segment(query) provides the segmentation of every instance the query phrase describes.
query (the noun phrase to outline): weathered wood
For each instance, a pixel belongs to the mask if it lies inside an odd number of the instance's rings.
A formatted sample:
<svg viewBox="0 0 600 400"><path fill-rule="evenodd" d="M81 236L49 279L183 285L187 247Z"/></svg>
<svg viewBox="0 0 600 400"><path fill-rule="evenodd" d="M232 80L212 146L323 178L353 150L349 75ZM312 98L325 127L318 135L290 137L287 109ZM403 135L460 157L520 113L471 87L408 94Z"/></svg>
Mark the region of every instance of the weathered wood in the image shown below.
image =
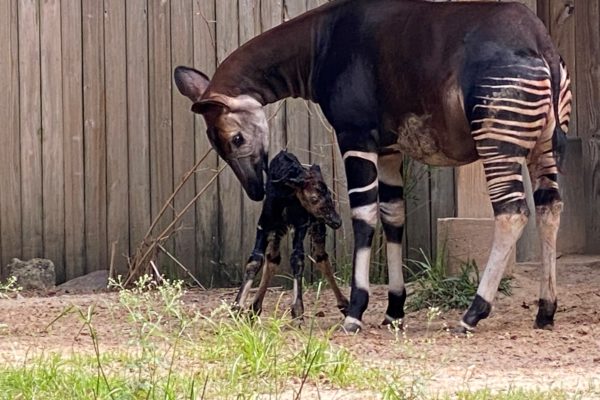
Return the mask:
<svg viewBox="0 0 600 400"><path fill-rule="evenodd" d="M220 206L219 213L220 217L219 222L219 243L220 250L219 265L215 272L220 275L217 279L223 283L234 284L241 280L244 256L240 246L241 225L242 217L242 189L240 183L229 168L219 176L219 202ZM217 35L217 59L219 64L228 55L239 46L238 26L229 22L238 20L238 8L237 0L217 0L216 5ZM220 164L225 161L220 160Z"/></svg>
<svg viewBox="0 0 600 400"><path fill-rule="evenodd" d="M422 252L428 257L430 257L431 241L431 210L430 206L431 202L429 187L429 167L412 159L405 162L405 168L404 181L405 179L404 191L406 207L406 222L405 226L406 238L406 250L405 258L420 259Z"/></svg>
<svg viewBox="0 0 600 400"><path fill-rule="evenodd" d="M468 262L475 261L480 272L484 270L488 260L492 247L495 223L493 218L445 218L437 220L438 230L438 247L445 249L447 272L450 275L458 275L461 271L461 267ZM512 275L515 262L515 251L513 251L510 256L504 275L508 277Z"/></svg>
<svg viewBox="0 0 600 400"><path fill-rule="evenodd" d="M19 117L21 137L21 184L22 218L22 240L23 246L22 257L27 258L43 256L43 236L42 174L42 145L41 138L42 134L41 117L41 79L39 27L39 2L31 0L19 0L18 6L19 32L19 86L20 98Z"/></svg>
<svg viewBox="0 0 600 400"><path fill-rule="evenodd" d="M196 238L196 249L197 256L195 274L200 281L206 286L211 286L217 282L213 277L220 267L218 263L219 257L219 186L215 182L205 193L196 206L197 217ZM194 9L194 66L211 77L216 67L216 29L215 0L206 0L199 2L194 1L193 5ZM196 114L195 119L196 158L201 157L210 147L206 134L206 126L202 116ZM209 157L196 175L196 188L202 188L214 174L218 165L217 155L214 151ZM189 103L185 108L189 109Z"/></svg>
<svg viewBox="0 0 600 400"><path fill-rule="evenodd" d="M486 218L493 217L493 212L489 198L482 163L479 161L468 165L456 168L456 191L457 217L474 218Z"/></svg>
<svg viewBox="0 0 600 400"><path fill-rule="evenodd" d="M578 125L577 130L584 143L584 169L587 211L587 225L586 234L588 252L600 252L600 210L598 206L600 198L600 189L597 178L600 168L596 152L596 143L600 134L600 110L598 106L600 102L600 39L600 0L575 0L576 32L577 36L576 51L577 56L576 75L577 89Z"/></svg>
<svg viewBox="0 0 600 400"><path fill-rule="evenodd" d="M62 88L61 23L60 0L40 1L40 32L42 91L42 174L43 196L43 221L44 255L55 263L57 283L65 281L64 258L65 231L64 218L65 214L64 201L63 149Z"/></svg>
<svg viewBox="0 0 600 400"><path fill-rule="evenodd" d="M173 161L174 177L176 184L195 162L194 117L189 111L189 100L179 94L174 84L172 89L173 129ZM171 72L177 65L193 65L193 0L182 0L171 3L171 21L178 21L171 25L171 37L172 43L177 43L171 49ZM175 238L175 254L178 260L189 269L195 266L195 235L194 228L196 224L196 216L195 209L193 208L182 217ZM194 196L195 183L192 179L181 190L175 199L175 210L181 210ZM185 277L184 271L176 270L179 276Z"/></svg>
<svg viewBox="0 0 600 400"><path fill-rule="evenodd" d="M245 262L254 245L256 233L256 227L261 211L261 203L250 200L247 196L243 195L242 200L241 240L240 247L242 253L243 261ZM239 0L239 41L241 45L261 33L261 8L259 0ZM271 153L272 158L276 153Z"/></svg>
<svg viewBox="0 0 600 400"><path fill-rule="evenodd" d="M149 102L148 71L149 67L148 50L148 16L146 0L127 0L126 4L127 54L127 78L128 86L127 90L128 148L129 198L130 210L129 214L130 234L130 251L133 252L143 238L150 224L151 218L150 195L150 179Z"/></svg>
<svg viewBox="0 0 600 400"><path fill-rule="evenodd" d="M82 6L83 22L83 83L84 107L85 182L86 248L86 273L99 269L104 269L108 267L106 216L106 134L105 117L106 113L105 104L104 59L104 32L103 25L104 11L101 2L94 0L83 0Z"/></svg>
<svg viewBox="0 0 600 400"><path fill-rule="evenodd" d="M571 85L573 93L570 127L569 135L577 135L577 97L575 94L577 91L575 75L576 67L576 36L574 10L575 10L575 0L538 0L537 7L538 11L538 15L546 25L563 59L564 59L571 76Z"/></svg>
<svg viewBox="0 0 600 400"><path fill-rule="evenodd" d="M83 79L82 38L81 33L82 25L81 2L74 2L67 7L61 7L62 23L62 74L63 94L62 105L64 133L63 138L65 193L65 279L69 280L81 275L85 265L85 238L84 171L83 102L82 91Z"/></svg>
<svg viewBox="0 0 600 400"><path fill-rule="evenodd" d="M438 241L437 222L438 218L447 218L456 216L455 189L455 177L454 168L436 168L430 168L430 210L431 242L430 246L432 258L435 258L438 250L437 245Z"/></svg>
<svg viewBox="0 0 600 400"><path fill-rule="evenodd" d="M171 194L174 188L173 177L173 149L171 96L172 90L171 84L172 78L171 62L170 19L170 8L168 2L148 1L149 57L150 140L151 203L152 217L156 217ZM174 215L172 209L166 211L156 227L156 232L160 232L171 222ZM170 259L162 258L159 263L166 266L174 265ZM173 252L173 242L169 240L165 245L169 252ZM171 268L166 271L172 272Z"/></svg>
<svg viewBox="0 0 600 400"><path fill-rule="evenodd" d="M586 209L584 187L584 176L580 173L583 169L583 151L581 138L573 137L568 139L565 155L565 162L563 166L563 173L559 175L559 185L564 204L563 212L561 216L561 222L557 242L557 252L564 254L575 254L584 252L586 245L585 229L586 221Z"/></svg>
<svg viewBox="0 0 600 400"><path fill-rule="evenodd" d="M106 112L107 158L107 252L113 261L114 270L119 274L124 274L126 270L126 257L129 253L129 207L124 207L128 202L128 139L126 134L128 121L127 112L127 64L117 60L126 60L126 7L125 2L118 0L105 0L105 16L104 20L105 38L105 62Z"/></svg>
<svg viewBox="0 0 600 400"><path fill-rule="evenodd" d="M0 4L0 55L0 87L0 120L4 125L4 131L0 138L0 158L6 167L0 175L0 225L1 232L0 237L1 250L0 255L0 280L3 275L3 269L13 257L21 257L22 246L21 219L21 183L19 113L19 69L18 26L17 3L13 1L6 1Z"/></svg>

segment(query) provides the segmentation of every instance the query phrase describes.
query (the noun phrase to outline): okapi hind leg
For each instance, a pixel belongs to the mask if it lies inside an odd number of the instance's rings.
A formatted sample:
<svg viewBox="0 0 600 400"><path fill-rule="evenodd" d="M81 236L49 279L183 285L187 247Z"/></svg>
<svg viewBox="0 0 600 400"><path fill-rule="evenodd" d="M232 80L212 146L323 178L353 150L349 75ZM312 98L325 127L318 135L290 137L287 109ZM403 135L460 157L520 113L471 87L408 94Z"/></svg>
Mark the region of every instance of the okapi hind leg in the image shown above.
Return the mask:
<svg viewBox="0 0 600 400"><path fill-rule="evenodd" d="M311 238L311 254L314 259L317 268L325 278L334 294L337 303L337 307L345 317L347 314L349 303L348 299L342 294L337 284L333 273L333 269L329 259L329 255L326 251L326 228L324 223L316 223L311 226L309 234Z"/></svg>
<svg viewBox="0 0 600 400"><path fill-rule="evenodd" d="M534 325L535 329L552 329L554 325L554 317L557 307L556 280L556 249L557 235L560 223L560 218L563 206L558 188L556 165L552 151L548 150L539 160L537 169L532 168L532 182L537 182L537 187L534 193L534 201L536 208L536 220L541 246L541 268L540 285L539 306ZM541 171L543 175L535 180L536 171Z"/></svg>
<svg viewBox="0 0 600 400"><path fill-rule="evenodd" d="M306 235L308 226L297 226L294 231L293 244L293 250L290 259L290 263L293 276L293 295L291 309L292 318L299 322L303 320L304 308L302 294L302 283L304 268L304 258L305 258L303 242Z"/></svg>

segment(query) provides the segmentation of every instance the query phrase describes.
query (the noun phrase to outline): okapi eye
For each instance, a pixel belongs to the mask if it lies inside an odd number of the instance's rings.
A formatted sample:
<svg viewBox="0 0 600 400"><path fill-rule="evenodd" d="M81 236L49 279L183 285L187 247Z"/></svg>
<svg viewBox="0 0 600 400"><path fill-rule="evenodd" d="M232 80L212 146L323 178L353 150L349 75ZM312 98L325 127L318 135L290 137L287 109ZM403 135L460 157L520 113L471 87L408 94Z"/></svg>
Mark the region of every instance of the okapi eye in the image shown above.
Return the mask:
<svg viewBox="0 0 600 400"><path fill-rule="evenodd" d="M232 142L236 147L240 147L245 141L241 133L239 133L233 137Z"/></svg>

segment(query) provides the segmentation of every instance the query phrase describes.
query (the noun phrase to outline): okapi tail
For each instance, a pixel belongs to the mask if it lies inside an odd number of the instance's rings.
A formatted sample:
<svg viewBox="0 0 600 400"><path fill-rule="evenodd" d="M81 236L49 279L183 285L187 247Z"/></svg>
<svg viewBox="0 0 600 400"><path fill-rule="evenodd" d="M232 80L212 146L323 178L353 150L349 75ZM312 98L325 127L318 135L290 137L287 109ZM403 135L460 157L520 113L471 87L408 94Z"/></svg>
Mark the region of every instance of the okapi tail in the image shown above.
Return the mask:
<svg viewBox="0 0 600 400"><path fill-rule="evenodd" d="M571 81L566 64L562 58L560 58L559 67L559 76L555 77L553 73L553 106L555 114L555 118L556 124L553 135L553 149L558 169L562 172L562 167L566 150L567 138L571 114L572 98L571 85Z"/></svg>

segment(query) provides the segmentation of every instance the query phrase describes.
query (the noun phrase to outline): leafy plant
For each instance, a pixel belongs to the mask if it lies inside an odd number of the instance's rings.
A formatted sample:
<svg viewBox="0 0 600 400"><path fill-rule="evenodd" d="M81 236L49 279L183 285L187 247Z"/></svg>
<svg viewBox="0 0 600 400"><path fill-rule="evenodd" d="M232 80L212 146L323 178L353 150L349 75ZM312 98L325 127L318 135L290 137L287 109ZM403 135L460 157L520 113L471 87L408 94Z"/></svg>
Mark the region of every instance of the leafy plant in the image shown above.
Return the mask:
<svg viewBox="0 0 600 400"><path fill-rule="evenodd" d="M413 265L414 281L414 292L407 302L407 307L411 312L425 308L438 307L445 310L450 309L466 309L470 304L477 291L480 280L479 270L475 262L471 261L462 265L460 272L457 276L448 276L447 271L444 251L440 251L433 262L421 251L423 260L408 260L409 266ZM511 280L503 277L498 290L509 297L512 293Z"/></svg>

